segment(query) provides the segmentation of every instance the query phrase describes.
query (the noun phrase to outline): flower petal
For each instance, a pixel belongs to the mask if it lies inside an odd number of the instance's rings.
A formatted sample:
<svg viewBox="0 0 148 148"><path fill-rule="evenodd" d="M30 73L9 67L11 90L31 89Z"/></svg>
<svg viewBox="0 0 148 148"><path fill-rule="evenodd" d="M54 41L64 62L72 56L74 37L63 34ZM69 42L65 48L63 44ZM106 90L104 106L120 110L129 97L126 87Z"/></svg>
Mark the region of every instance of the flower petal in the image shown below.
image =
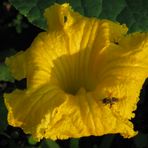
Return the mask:
<svg viewBox="0 0 148 148"><path fill-rule="evenodd" d="M45 16L48 22L48 28L47 32L40 33L35 39L32 44L25 53L8 58L6 62L10 67L16 78L19 79L26 77L27 81L27 89L22 91L16 90L10 94L5 94L5 102L9 111L8 116L8 120L10 125L22 127L26 133L30 133L38 140L43 138L60 139L65 139L71 137L79 138L78 137L93 135L102 135L110 133L119 133L128 139L138 133L133 130L133 125L129 120L134 116L133 112L139 99L140 90L148 73L148 62L147 58L148 42L148 33L137 33L130 35L126 35L127 31L127 27L107 20L98 20L95 18L90 18L84 17L77 13L71 10L70 6L67 4L60 5L56 4L46 9ZM18 62L23 63L25 66L18 65Z"/></svg>
<svg viewBox="0 0 148 148"><path fill-rule="evenodd" d="M27 70L26 69L26 52L22 51L19 52L15 55L8 58L7 57L5 62L7 66L8 65L10 67L12 74L13 75L15 79L20 80L26 77Z"/></svg>
<svg viewBox="0 0 148 148"><path fill-rule="evenodd" d="M108 47L104 53L104 59L100 62L102 62L99 68L96 73L96 80L98 80L97 84L98 84L96 91L96 95L100 98L110 98L114 97L118 99L118 101L113 107L113 112L114 112L119 115L124 119L131 119L135 115L131 112L136 109L136 105L139 100L139 97L140 91L144 82L147 77L148 71L148 59L146 58L148 55L147 50L148 52L148 34L142 33L137 33L124 37L120 40L118 45L112 44ZM99 60L97 64L99 65Z"/></svg>
<svg viewBox="0 0 148 148"><path fill-rule="evenodd" d="M42 121L45 117L47 113L49 113L51 119L48 119L48 124L50 124L52 117L53 111L57 108L63 103L66 98L65 99L65 94L55 86L51 86L47 85L49 86L45 86L37 90L33 93L28 91L24 91L16 90L12 93L10 94L5 94L5 103L9 111L8 118L8 122L13 126L17 127L19 126L23 128L26 133L32 133L35 137L35 138L39 139L43 138L44 133L42 132L42 128L44 131L47 125L46 124L46 123L41 124ZM36 134L39 129L41 133ZM40 126L39 128L37 127ZM23 103L23 107L22 105ZM42 104L42 108L41 106Z"/></svg>
<svg viewBox="0 0 148 148"><path fill-rule="evenodd" d="M48 31L54 31L56 28L56 30L60 30L64 28L68 27L74 24L82 17L79 13L73 12L71 8L68 3L64 3L66 4L62 4L62 6L58 4L54 4L54 5L50 7L45 10L44 15L47 20L48 26Z"/></svg>

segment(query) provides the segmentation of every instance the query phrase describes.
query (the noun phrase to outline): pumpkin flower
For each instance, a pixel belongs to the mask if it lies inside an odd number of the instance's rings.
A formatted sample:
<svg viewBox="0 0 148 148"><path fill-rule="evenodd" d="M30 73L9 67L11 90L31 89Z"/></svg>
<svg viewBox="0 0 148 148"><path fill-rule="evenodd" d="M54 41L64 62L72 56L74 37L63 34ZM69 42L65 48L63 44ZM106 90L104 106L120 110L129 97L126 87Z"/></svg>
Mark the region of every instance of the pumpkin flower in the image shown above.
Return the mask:
<svg viewBox="0 0 148 148"><path fill-rule="evenodd" d="M127 34L127 27L118 23L107 20L100 20L96 18L87 18L72 10L68 3L60 5L55 4L45 10L44 15L47 21L48 27L47 31L40 33L34 40L30 47L25 51L20 51L15 55L6 59L6 63L10 68L15 79L20 80L26 77L27 83L27 88L23 90L16 89L11 93L4 95L6 106L8 110L8 121L10 125L17 127L21 127L25 133L31 134L38 140L45 138L56 140L59 139L75 138L92 135L99 136L106 134L113 134L120 133L123 137L128 138L135 136L137 134L131 121L134 116L133 112L136 108L142 86L148 74L148 33L138 33Z"/></svg>

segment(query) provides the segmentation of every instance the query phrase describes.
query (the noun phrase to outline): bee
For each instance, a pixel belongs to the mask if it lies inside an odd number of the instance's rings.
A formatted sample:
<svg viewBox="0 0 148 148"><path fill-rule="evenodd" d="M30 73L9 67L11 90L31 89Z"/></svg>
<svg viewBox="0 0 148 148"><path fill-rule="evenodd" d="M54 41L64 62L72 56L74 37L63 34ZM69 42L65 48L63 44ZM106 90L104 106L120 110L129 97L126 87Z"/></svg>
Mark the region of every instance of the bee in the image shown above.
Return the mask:
<svg viewBox="0 0 148 148"><path fill-rule="evenodd" d="M114 41L114 44L118 45L120 44L116 41Z"/></svg>
<svg viewBox="0 0 148 148"><path fill-rule="evenodd" d="M119 45L119 42L118 41L114 39L113 42L114 44Z"/></svg>
<svg viewBox="0 0 148 148"><path fill-rule="evenodd" d="M104 98L102 101L102 103L106 105L109 104L111 108L113 104L119 101L118 98L113 97L111 98Z"/></svg>

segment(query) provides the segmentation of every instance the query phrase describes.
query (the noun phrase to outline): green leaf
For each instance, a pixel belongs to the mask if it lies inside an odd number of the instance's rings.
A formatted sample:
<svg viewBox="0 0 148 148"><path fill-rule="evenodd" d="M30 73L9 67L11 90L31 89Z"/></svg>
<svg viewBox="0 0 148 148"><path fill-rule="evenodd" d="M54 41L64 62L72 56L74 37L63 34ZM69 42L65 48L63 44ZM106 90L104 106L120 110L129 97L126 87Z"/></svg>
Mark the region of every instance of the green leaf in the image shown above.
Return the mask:
<svg viewBox="0 0 148 148"><path fill-rule="evenodd" d="M111 20L116 21L117 17L120 13L126 6L126 4L125 0L117 0L119 1L115 0L103 0L102 5L102 9L101 14L97 17L102 18L106 18Z"/></svg>
<svg viewBox="0 0 148 148"><path fill-rule="evenodd" d="M60 147L55 141L49 140L43 140L41 144L41 148L60 148Z"/></svg>
<svg viewBox="0 0 148 148"><path fill-rule="evenodd" d="M126 24L129 28L130 33L131 32L136 31L148 31L148 1L146 0L74 0L24 0L26 1L18 0L10 0L10 1L20 12L22 14L27 17L30 22L34 24L43 29L46 29L47 25L45 20L43 17L43 13L45 9L56 2L61 4L65 2L71 3L70 4L74 10L79 12L83 15L90 17L95 17L103 19L109 19L113 21L118 21L118 22Z"/></svg>
<svg viewBox="0 0 148 148"><path fill-rule="evenodd" d="M130 32L137 31L148 31L148 1L146 0L126 0L126 5L125 7L117 17L117 21L119 21L119 22L127 24L130 29Z"/></svg>
<svg viewBox="0 0 148 148"><path fill-rule="evenodd" d="M46 8L55 2L55 0L24 0L26 1L18 0L10 0L10 1L16 8L17 9L21 12L20 13L27 17L30 22L35 25L41 28L42 29L46 29L47 25L45 20L43 16L44 9Z"/></svg>
<svg viewBox="0 0 148 148"><path fill-rule="evenodd" d="M82 0L82 7L84 11L84 15L90 17L98 17L100 14L102 10L102 1L104 0L92 0L94 1L90 0Z"/></svg>
<svg viewBox="0 0 148 148"><path fill-rule="evenodd" d="M73 139L70 139L70 148L79 148L79 139L75 139L77 138Z"/></svg>
<svg viewBox="0 0 148 148"><path fill-rule="evenodd" d="M31 136L29 136L28 138L28 142L30 145L34 145L38 142Z"/></svg>
<svg viewBox="0 0 148 148"><path fill-rule="evenodd" d="M14 82L14 79L11 74L9 70L8 65L7 67L4 63L0 63L0 81L7 81Z"/></svg>

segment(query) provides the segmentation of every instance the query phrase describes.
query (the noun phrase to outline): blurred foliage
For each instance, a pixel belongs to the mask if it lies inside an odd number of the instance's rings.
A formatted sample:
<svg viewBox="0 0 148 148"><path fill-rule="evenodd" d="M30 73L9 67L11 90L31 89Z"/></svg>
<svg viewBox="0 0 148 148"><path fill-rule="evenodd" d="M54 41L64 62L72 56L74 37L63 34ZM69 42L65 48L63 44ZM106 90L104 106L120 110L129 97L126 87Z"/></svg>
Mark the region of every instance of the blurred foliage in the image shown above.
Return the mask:
<svg viewBox="0 0 148 148"><path fill-rule="evenodd" d="M17 33L21 33L23 29L28 27L27 24L22 20L24 19L23 15L22 15L19 13L15 14L15 12L12 13L13 14L9 13L10 12L11 12L11 9L12 7L10 3L6 1L3 2L3 8L2 6L0 7L1 11L1 14L4 13L4 16L2 16L0 21L0 25L4 25L1 27L5 28L3 27L7 28L6 27L10 28L8 27L13 27L15 28ZM4 10L1 9L5 8L5 12L6 10L8 13L7 12L5 15ZM12 17L15 16L14 18ZM6 19L3 19L4 18Z"/></svg>
<svg viewBox="0 0 148 148"><path fill-rule="evenodd" d="M23 20L23 16L21 14L17 14L16 18L10 23L9 22L8 27L15 27L17 33L20 34L21 33L23 28L27 28L29 26L25 23L23 23L22 18Z"/></svg>
<svg viewBox="0 0 148 148"><path fill-rule="evenodd" d="M31 136L29 136L28 138L28 142L30 145L34 145L38 142Z"/></svg>
<svg viewBox="0 0 148 148"><path fill-rule="evenodd" d="M49 140L43 140L40 146L40 148L60 148L60 147L55 141Z"/></svg>
<svg viewBox="0 0 148 148"><path fill-rule="evenodd" d="M78 139L59 140L55 141L47 140L44 139L38 142L30 135L25 135L21 129L9 126L7 122L7 110L4 104L3 95L6 92L10 92L16 88L19 87L23 89L25 88L25 80L19 81L14 80L8 68L4 63L5 58L14 54L20 50L25 49L29 46L33 39L40 30L29 23L23 16L23 15L27 17L30 22L34 24L43 29L46 29L46 24L43 18L43 10L47 7L56 2L58 3L69 2L72 6L74 10L78 11L82 14L89 17L94 16L98 18L105 18L110 19L114 21L118 21L122 23L126 23L130 29L130 31L148 31L148 0L23 0L10 0L11 2L20 12L16 11L12 5L6 0L0 0L0 35L1 39L0 56L0 147L9 148L63 148L125 148L148 148L148 108L147 110L148 102L148 79L145 83L140 95L141 99L138 105L138 109L136 111L136 116L133 120L134 126L135 124L135 129L139 131L139 134L133 138L129 139L123 139L119 134L113 135L107 135L95 137L96 136L85 137Z"/></svg>
<svg viewBox="0 0 148 148"><path fill-rule="evenodd" d="M13 82L14 80L9 70L9 69L5 64L1 63L0 64L0 81L8 81Z"/></svg>
<svg viewBox="0 0 148 148"><path fill-rule="evenodd" d="M71 139L70 142L70 148L79 148L79 139L74 138L76 139Z"/></svg>

